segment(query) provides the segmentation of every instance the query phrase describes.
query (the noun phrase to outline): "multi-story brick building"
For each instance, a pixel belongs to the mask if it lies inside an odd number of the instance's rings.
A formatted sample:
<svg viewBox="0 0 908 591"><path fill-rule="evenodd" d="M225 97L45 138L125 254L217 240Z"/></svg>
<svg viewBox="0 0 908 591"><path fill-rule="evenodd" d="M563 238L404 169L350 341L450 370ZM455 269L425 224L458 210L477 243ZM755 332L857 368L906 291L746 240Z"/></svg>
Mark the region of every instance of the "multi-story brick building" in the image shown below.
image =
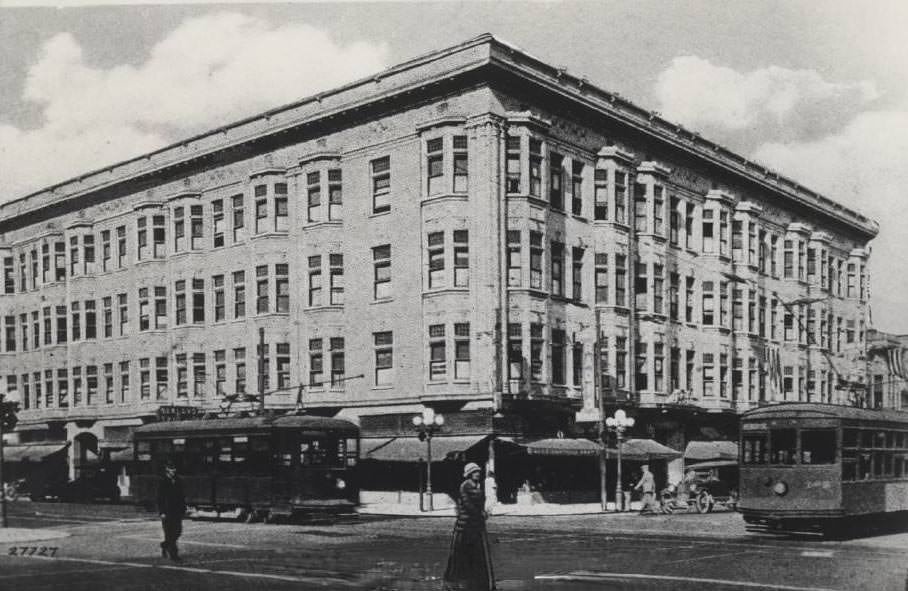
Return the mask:
<svg viewBox="0 0 908 591"><path fill-rule="evenodd" d="M871 408L892 408L908 411L908 335L897 335L870 328L867 339L868 388L866 400L858 401Z"/></svg>
<svg viewBox="0 0 908 591"><path fill-rule="evenodd" d="M610 411L621 405L638 415L637 429L681 449L686 439L731 433L736 413L763 402L794 400L844 401L850 381L861 379L867 295L867 242L878 232L875 222L591 84L486 35L329 91L8 202L0 208L0 255L4 274L0 360L3 387L21 400L23 439L44 437L104 446L153 416L160 405L196 405L215 411L226 394L265 391L271 408L293 408L302 383L307 409L359 419L367 437L412 435L408 419L427 405L446 413L450 445L439 452L458 451L492 432L516 435L567 433L598 417L598 391ZM86 454L75 444L73 464Z"/></svg>

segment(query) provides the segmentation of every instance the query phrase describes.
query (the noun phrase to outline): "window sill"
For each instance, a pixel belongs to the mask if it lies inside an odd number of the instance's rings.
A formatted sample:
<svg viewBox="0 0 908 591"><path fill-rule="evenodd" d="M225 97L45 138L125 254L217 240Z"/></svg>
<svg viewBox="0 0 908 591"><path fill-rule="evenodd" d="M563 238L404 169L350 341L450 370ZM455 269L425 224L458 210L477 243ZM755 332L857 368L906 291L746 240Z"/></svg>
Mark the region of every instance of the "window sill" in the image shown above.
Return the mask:
<svg viewBox="0 0 908 591"><path fill-rule="evenodd" d="M393 384L388 384L390 385L375 385L370 387L370 390L379 391L384 391L391 390L395 389Z"/></svg>
<svg viewBox="0 0 908 591"><path fill-rule="evenodd" d="M253 242L266 239L273 238L287 238L289 235L289 231L267 231L269 232L264 232L253 235L250 239Z"/></svg>
<svg viewBox="0 0 908 591"><path fill-rule="evenodd" d="M621 230L627 233L630 231L630 227L625 223L612 220L593 220L593 226L602 226L613 227L617 229Z"/></svg>
<svg viewBox="0 0 908 591"><path fill-rule="evenodd" d="M378 211L374 211L367 216L369 218L376 218L386 216L391 214L391 209L387 209L389 210Z"/></svg>
<svg viewBox="0 0 908 591"><path fill-rule="evenodd" d="M469 201L469 193L457 193L451 192L449 193L442 193L431 195L424 197L421 203L423 205L450 201L461 202Z"/></svg>
<svg viewBox="0 0 908 591"><path fill-rule="evenodd" d="M394 301L394 297L389 297L387 298L377 299L370 302L370 305L378 305L390 303Z"/></svg>
<svg viewBox="0 0 908 591"><path fill-rule="evenodd" d="M469 294L470 290L468 287L449 287L444 288L433 288L423 292L423 296L428 298L433 297L454 294Z"/></svg>
<svg viewBox="0 0 908 591"><path fill-rule="evenodd" d="M582 223L587 224L589 223L589 218L581 214L573 213L572 211L571 215L574 219Z"/></svg>
<svg viewBox="0 0 908 591"><path fill-rule="evenodd" d="M290 312L264 312L262 313L257 313L252 316L255 319L262 319L272 317L288 317Z"/></svg>
<svg viewBox="0 0 908 591"><path fill-rule="evenodd" d="M312 306L304 308L303 307L303 311L307 313L311 313L327 311L343 311L343 305L320 305L318 306Z"/></svg>
<svg viewBox="0 0 908 591"><path fill-rule="evenodd" d="M311 230L323 228L328 227L340 227L344 224L342 220L320 220L318 221L310 221L305 224L301 229L307 230Z"/></svg>

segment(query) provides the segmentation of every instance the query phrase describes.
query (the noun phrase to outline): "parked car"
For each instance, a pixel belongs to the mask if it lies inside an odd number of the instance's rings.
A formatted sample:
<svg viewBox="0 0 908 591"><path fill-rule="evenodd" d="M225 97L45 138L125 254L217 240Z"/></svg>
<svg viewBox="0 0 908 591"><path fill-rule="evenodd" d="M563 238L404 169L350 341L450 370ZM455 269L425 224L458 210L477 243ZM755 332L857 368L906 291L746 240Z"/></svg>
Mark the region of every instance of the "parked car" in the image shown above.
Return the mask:
<svg viewBox="0 0 908 591"><path fill-rule="evenodd" d="M116 474L113 470L103 467L71 481L43 482L32 483L28 491L32 500L57 500L65 502L84 502L103 501L118 502L120 498L120 490L117 485Z"/></svg>

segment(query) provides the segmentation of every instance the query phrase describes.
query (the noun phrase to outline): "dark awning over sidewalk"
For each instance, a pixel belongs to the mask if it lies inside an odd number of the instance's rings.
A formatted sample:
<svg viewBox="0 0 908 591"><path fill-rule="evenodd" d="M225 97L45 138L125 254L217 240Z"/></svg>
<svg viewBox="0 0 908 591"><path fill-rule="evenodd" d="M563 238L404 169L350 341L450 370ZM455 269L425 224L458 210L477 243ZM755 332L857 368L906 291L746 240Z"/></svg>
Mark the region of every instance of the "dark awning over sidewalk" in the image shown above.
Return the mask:
<svg viewBox="0 0 908 591"><path fill-rule="evenodd" d="M690 441L687 446L684 453L684 457L685 461L692 462L715 460L737 460L738 456L738 446L736 442L730 441Z"/></svg>
<svg viewBox="0 0 908 591"><path fill-rule="evenodd" d="M368 459L384 461L414 462L427 459L427 443L415 437L397 437L395 438L365 438L361 440L360 453L361 459ZM437 436L432 438L432 462L441 461L451 455L466 451L487 437L483 435L472 436Z"/></svg>
<svg viewBox="0 0 908 591"><path fill-rule="evenodd" d="M675 450L659 443L651 439L629 439L623 441L621 451L623 460L637 461L666 460L676 459L682 456L681 452ZM617 457L617 450L610 448L607 452L609 457Z"/></svg>
<svg viewBox="0 0 908 591"><path fill-rule="evenodd" d="M519 443L526 448L528 455L567 456L593 456L600 453L601 446L595 442L585 439L547 438L533 441Z"/></svg>
<svg viewBox="0 0 908 591"><path fill-rule="evenodd" d="M38 462L51 455L67 448L69 443L38 444L18 445L4 445L4 462L20 462L25 461Z"/></svg>

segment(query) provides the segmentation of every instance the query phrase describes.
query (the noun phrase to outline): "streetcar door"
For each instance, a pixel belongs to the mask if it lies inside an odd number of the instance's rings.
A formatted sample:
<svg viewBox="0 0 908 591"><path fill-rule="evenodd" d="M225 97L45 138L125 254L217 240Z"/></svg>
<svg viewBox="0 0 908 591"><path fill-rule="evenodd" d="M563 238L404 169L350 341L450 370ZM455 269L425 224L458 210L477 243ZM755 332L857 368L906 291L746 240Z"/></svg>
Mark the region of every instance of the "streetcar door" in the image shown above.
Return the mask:
<svg viewBox="0 0 908 591"><path fill-rule="evenodd" d="M274 505L289 505L294 495L294 484L299 466L297 449L299 436L296 432L289 430L275 430L273 437L272 456L273 477L272 482L272 501Z"/></svg>

